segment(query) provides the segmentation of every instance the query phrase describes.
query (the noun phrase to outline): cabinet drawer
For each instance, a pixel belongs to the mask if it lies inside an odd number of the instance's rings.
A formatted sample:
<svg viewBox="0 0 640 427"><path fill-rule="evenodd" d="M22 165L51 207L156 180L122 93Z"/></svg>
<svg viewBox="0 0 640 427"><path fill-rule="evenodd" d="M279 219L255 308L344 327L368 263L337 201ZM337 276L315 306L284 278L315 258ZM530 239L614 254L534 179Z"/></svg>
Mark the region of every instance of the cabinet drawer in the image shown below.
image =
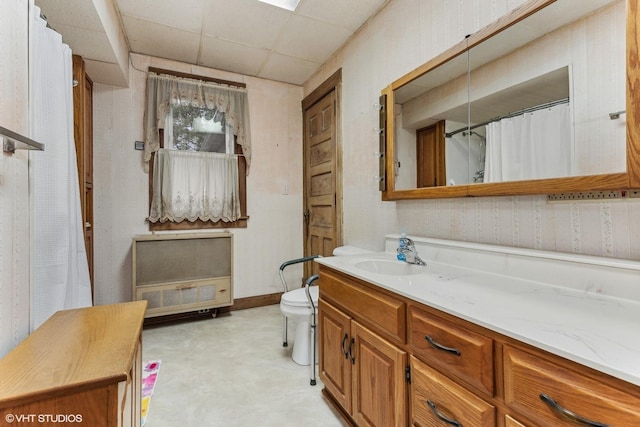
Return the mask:
<svg viewBox="0 0 640 427"><path fill-rule="evenodd" d="M505 427L528 427L508 415L506 415L505 418Z"/></svg>
<svg viewBox="0 0 640 427"><path fill-rule="evenodd" d="M534 420L539 420L539 425L548 425L574 427L580 422L571 421L561 415L562 408L590 421L618 427L640 426L640 399L618 389L582 375L577 371L570 370L538 356L506 345L503 350L505 403L511 408ZM554 400L559 407L554 409L548 401L543 400L543 395Z"/></svg>
<svg viewBox="0 0 640 427"><path fill-rule="evenodd" d="M403 344L406 338L406 320L405 303L397 299L360 284L351 278L348 282L332 271L321 267L320 288L320 297L331 301L336 305L343 309L352 317L374 326L376 331Z"/></svg>
<svg viewBox="0 0 640 427"><path fill-rule="evenodd" d="M440 427L453 424L447 422L441 417L445 417L463 426L486 427L495 427L495 408L491 405L417 359L411 355L411 411L413 424L428 427Z"/></svg>
<svg viewBox="0 0 640 427"><path fill-rule="evenodd" d="M415 355L424 359L431 365L439 367L450 372L480 390L494 395L493 340L482 335L470 331L451 322L429 313L414 306L409 306L409 342Z"/></svg>

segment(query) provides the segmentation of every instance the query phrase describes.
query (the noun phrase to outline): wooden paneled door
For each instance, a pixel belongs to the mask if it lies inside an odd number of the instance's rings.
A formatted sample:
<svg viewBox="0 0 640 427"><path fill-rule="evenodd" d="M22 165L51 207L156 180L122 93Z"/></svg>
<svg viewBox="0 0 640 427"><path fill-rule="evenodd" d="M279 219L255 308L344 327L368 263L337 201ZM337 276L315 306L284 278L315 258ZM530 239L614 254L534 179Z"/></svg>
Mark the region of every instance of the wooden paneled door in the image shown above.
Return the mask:
<svg viewBox="0 0 640 427"><path fill-rule="evenodd" d="M446 186L445 139L445 122L441 121L435 124L417 131L417 187L427 187Z"/></svg>
<svg viewBox="0 0 640 427"><path fill-rule="evenodd" d="M81 210L82 214L85 245L87 256L92 292L93 296L93 214L93 148L92 81L86 74L84 61L79 55L73 55L73 67L74 87L73 91L74 113L74 135L76 151Z"/></svg>
<svg viewBox="0 0 640 427"><path fill-rule="evenodd" d="M341 176L337 121L339 105L338 85L342 75L338 72L324 83L303 101L304 133L304 218L305 256L314 255L331 256L334 248L342 243L341 196ZM318 267L313 262L305 267L305 277L316 274Z"/></svg>

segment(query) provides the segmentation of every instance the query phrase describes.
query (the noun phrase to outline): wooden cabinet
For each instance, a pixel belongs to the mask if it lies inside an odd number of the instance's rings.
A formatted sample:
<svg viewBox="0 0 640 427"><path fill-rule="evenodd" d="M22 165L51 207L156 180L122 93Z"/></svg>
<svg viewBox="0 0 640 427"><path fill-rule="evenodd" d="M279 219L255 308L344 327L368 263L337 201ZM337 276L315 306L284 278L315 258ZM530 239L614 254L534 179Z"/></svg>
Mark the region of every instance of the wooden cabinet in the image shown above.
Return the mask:
<svg viewBox="0 0 640 427"><path fill-rule="evenodd" d="M605 375L593 377L587 372L572 369L560 364L553 359L535 351L525 351L506 345L503 350L505 399L506 405L540 425L569 426L582 425L627 427L640 426L640 400L622 388L609 385Z"/></svg>
<svg viewBox="0 0 640 427"><path fill-rule="evenodd" d="M374 326L380 322L378 317L374 324L364 325L354 318L357 314L351 311L349 307L360 306L364 302L372 304L383 312L382 318L394 311L394 307L404 312L403 303L356 284L347 283L338 276L323 275L323 285L320 289L325 292L319 304L320 377L334 402L359 426L406 426L406 388L405 379L406 353L381 335L382 331ZM401 332L386 324L384 334L396 336ZM359 295L360 299L344 299L344 295ZM340 304L342 308L334 307L333 302Z"/></svg>
<svg viewBox="0 0 640 427"><path fill-rule="evenodd" d="M95 427L140 427L141 372L142 368L141 332L146 302L132 302L57 312L0 361L0 419L14 422L18 425L58 426L63 425L85 425Z"/></svg>
<svg viewBox="0 0 640 427"><path fill-rule="evenodd" d="M481 427L534 427L591 425L625 427L640 426L640 387L523 343L353 277L321 264L319 315L320 378L325 386L325 393L345 414L351 423L361 426L399 426L403 425L443 427L450 425ZM403 366L410 381L403 382Z"/></svg>

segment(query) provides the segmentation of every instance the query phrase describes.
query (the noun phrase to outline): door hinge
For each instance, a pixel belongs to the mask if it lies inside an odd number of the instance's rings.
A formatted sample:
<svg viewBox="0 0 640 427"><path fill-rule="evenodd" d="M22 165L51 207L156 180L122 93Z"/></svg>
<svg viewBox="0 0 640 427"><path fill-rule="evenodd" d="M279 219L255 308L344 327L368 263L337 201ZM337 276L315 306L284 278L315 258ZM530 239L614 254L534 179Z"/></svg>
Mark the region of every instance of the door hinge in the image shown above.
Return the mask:
<svg viewBox="0 0 640 427"><path fill-rule="evenodd" d="M411 384L411 377L410 366L406 366L405 369L405 379L408 384Z"/></svg>

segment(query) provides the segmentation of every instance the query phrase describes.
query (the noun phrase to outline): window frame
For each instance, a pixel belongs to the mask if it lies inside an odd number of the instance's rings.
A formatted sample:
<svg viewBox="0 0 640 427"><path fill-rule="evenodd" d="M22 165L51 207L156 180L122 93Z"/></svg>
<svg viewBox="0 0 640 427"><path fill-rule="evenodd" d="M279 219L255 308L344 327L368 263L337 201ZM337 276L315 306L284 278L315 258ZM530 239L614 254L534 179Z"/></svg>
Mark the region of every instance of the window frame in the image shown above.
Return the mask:
<svg viewBox="0 0 640 427"><path fill-rule="evenodd" d="M238 156L238 179L241 216L237 220L232 222L216 221L203 221L198 219L194 222L186 221L177 222L171 221L153 223L148 221L150 231L214 229L219 228L247 228L249 216L247 215L246 190L246 173L247 169L246 160L242 152L242 148L236 141L234 144L235 149L234 151ZM174 76L199 80L238 87L246 88L246 84L242 83L177 72L168 70L150 67L147 71L159 74L166 74ZM148 211L150 211L153 192L153 182L154 162L156 153L154 151L149 162L148 189L149 198ZM159 129L160 147L164 149L164 129Z"/></svg>

